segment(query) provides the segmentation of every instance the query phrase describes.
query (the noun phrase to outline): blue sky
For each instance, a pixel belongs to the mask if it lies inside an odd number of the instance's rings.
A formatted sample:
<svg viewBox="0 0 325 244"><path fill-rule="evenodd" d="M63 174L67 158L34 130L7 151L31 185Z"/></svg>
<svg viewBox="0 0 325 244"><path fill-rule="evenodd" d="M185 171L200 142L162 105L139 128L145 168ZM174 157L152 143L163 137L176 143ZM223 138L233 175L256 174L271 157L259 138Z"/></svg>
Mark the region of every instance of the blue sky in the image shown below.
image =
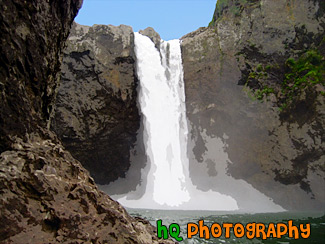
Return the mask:
<svg viewBox="0 0 325 244"><path fill-rule="evenodd" d="M132 26L134 31L138 31L149 26L153 27L160 35L165 40L169 40L178 38L201 27L208 25L212 18L217 0L84 0L83 6L75 20L77 23L85 25L102 24L107 24L118 25L123 24Z"/></svg>

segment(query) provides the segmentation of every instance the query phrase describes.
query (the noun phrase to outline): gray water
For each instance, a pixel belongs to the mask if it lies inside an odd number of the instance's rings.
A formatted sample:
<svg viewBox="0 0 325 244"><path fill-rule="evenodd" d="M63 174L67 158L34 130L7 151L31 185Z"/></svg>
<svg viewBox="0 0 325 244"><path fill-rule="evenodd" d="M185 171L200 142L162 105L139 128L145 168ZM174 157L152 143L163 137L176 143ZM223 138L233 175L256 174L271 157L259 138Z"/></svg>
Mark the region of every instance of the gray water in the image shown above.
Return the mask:
<svg viewBox="0 0 325 244"><path fill-rule="evenodd" d="M184 239L179 243L186 243L190 244L203 243L264 243L273 244L310 243L325 244L325 217L324 213L291 212L269 213L265 213L251 214L236 212L196 211L170 210L128 209L128 212L133 216L141 217L150 221L152 225L156 226L156 220L162 220L162 224L168 227L171 223L177 223L181 227L180 234ZM244 237L242 238L236 238L232 232L229 239L224 238L224 234L218 238L213 238L211 235L209 241L196 235L191 239L187 239L187 223L191 222L198 224L199 220L204 220L204 225L210 226L214 223L222 224L223 223L240 223L245 224L254 222L267 224L272 223L286 222L289 220L293 220L293 225L305 224L310 223L310 236L306 239L300 238L296 240L285 235L281 239L273 238L268 238L265 240L254 238L250 240Z"/></svg>

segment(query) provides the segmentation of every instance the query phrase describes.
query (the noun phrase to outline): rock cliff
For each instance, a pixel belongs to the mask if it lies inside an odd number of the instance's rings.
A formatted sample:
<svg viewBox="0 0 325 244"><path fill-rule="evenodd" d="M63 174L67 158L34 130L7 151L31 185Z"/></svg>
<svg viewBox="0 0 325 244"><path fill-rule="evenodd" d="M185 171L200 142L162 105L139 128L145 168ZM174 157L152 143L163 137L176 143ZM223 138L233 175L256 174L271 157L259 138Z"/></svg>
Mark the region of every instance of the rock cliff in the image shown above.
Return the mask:
<svg viewBox="0 0 325 244"><path fill-rule="evenodd" d="M30 244L37 243L139 243L145 244L150 243L175 243L169 240L159 241L155 233L155 228L146 220L130 217L121 205L99 190L93 180L79 162L72 157L55 138L53 134L49 133L49 139L44 139L34 134L30 135L27 142L17 139L10 151L3 152L0 156L1 172L0 176L1 194L0 207L1 211L0 220L0 243Z"/></svg>
<svg viewBox="0 0 325 244"><path fill-rule="evenodd" d="M3 1L1 9L1 48L0 65L1 63L0 84L1 91L0 100L1 107L0 114L0 152L9 149L12 142L16 136L23 137L31 132L37 131L39 127L46 127L53 109L54 98L57 85L58 72L60 68L59 54L61 53L64 44L63 40L67 38L71 22L76 14L81 1L74 0L66 1L52 1L50 4L46 2L42 3L22 3L18 1Z"/></svg>
<svg viewBox="0 0 325 244"><path fill-rule="evenodd" d="M154 232L154 228L147 221L130 217L122 207L99 190L87 171L64 148L54 133L48 129L54 101L55 91L58 84L58 74L62 49L69 32L70 26L81 5L81 0L58 0L54 1L2 1L1 10L1 80L0 122L1 138L0 175L0 243L154 243L162 243L157 238ZM163 243L175 243L166 239Z"/></svg>
<svg viewBox="0 0 325 244"><path fill-rule="evenodd" d="M161 38L159 34L151 27L147 27L146 29L142 30L139 31L139 33L146 36L150 38L155 45L155 47L159 50L160 50L160 46Z"/></svg>
<svg viewBox="0 0 325 244"><path fill-rule="evenodd" d="M324 129L325 121L324 110L324 27L324 1L287 1L283 0L275 1L258 0L250 1L219 0L210 27L198 29L182 38L182 47L187 104L187 113L191 128L191 176L194 182L206 190L211 188L222 191L217 183L217 167L219 159L216 153L220 149L215 142L216 138L220 139L228 158L228 174L237 179L243 179L286 209L295 210L324 210L325 202L324 188L325 170L324 166L325 158ZM305 62L309 65L301 76L295 76L294 65ZM305 76L308 71L316 70L318 76Z"/></svg>
<svg viewBox="0 0 325 244"><path fill-rule="evenodd" d="M61 77L61 84L58 91L55 114L52 123L52 127L63 143L67 150L87 168L98 184L105 184L124 176L130 165L130 153L136 140L137 131L140 125L140 118L137 106L137 88L138 82L135 73L134 33L131 27L123 25L117 27L113 26L95 25L91 27L74 24L67 42L67 47L64 52Z"/></svg>

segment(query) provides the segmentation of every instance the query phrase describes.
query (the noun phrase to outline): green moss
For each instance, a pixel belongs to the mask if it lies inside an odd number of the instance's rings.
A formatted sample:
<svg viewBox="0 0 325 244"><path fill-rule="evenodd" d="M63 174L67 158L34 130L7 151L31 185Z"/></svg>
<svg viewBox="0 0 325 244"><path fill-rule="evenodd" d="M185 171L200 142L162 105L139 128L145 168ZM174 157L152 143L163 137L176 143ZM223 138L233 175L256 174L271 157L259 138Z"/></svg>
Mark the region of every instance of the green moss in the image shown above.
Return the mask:
<svg viewBox="0 0 325 244"><path fill-rule="evenodd" d="M250 72L248 76L248 79L253 79L257 78L257 76L256 72Z"/></svg>
<svg viewBox="0 0 325 244"><path fill-rule="evenodd" d="M269 96L267 95L273 94L275 93L274 89L269 87L267 85L263 87L264 88L260 90L256 90L254 94L255 96L258 100L262 100L264 97L265 96Z"/></svg>
<svg viewBox="0 0 325 244"><path fill-rule="evenodd" d="M216 4L216 8L214 16L220 17L224 9L228 4L228 0L218 0Z"/></svg>
<svg viewBox="0 0 325 244"><path fill-rule="evenodd" d="M251 48L256 48L256 44L250 40L247 40L247 45Z"/></svg>
<svg viewBox="0 0 325 244"><path fill-rule="evenodd" d="M266 69L262 64L258 64L255 69L255 70L250 72L247 79L246 84L249 84L252 80L256 80L261 83L263 79L268 77L268 72L267 74ZM262 84L261 85L262 87Z"/></svg>
<svg viewBox="0 0 325 244"><path fill-rule="evenodd" d="M254 71L250 72L247 79L247 85L254 81L260 88L254 90L254 95L258 100L262 100L264 96L267 96L271 94L275 94L277 98L280 110L283 110L292 104L300 95L304 91L318 85L325 86L325 58L316 50L310 50L301 55L298 59L288 58L284 64L285 72L283 81L277 89L279 91L275 93L275 89L263 84L271 69L280 69L278 64L273 66L269 65L264 66L261 64L257 65ZM325 92L321 91L318 93L324 97Z"/></svg>
<svg viewBox="0 0 325 244"><path fill-rule="evenodd" d="M260 72L264 69L263 68L262 64L258 64L257 69L258 72Z"/></svg>
<svg viewBox="0 0 325 244"><path fill-rule="evenodd" d="M230 16L232 17L239 17L244 10L245 8L258 7L260 4L260 0L217 0L216 6L212 21L209 24L209 26L213 26L222 18L224 10L228 10L229 11L227 12L234 16Z"/></svg>
<svg viewBox="0 0 325 244"><path fill-rule="evenodd" d="M214 26L215 20L215 18L214 15L208 26L209 27L210 27Z"/></svg>
<svg viewBox="0 0 325 244"><path fill-rule="evenodd" d="M293 99L301 94L303 90L307 88L312 87L318 84L325 85L325 64L324 57L320 55L319 51L313 50L309 50L298 59L288 58L286 61L285 65L288 70L289 71L285 73L281 92L284 97L284 101L282 105L283 108L290 104Z"/></svg>
<svg viewBox="0 0 325 244"><path fill-rule="evenodd" d="M230 12L236 16L236 17L240 16L240 12L241 10L239 9L241 8L235 5L234 5L230 8Z"/></svg>

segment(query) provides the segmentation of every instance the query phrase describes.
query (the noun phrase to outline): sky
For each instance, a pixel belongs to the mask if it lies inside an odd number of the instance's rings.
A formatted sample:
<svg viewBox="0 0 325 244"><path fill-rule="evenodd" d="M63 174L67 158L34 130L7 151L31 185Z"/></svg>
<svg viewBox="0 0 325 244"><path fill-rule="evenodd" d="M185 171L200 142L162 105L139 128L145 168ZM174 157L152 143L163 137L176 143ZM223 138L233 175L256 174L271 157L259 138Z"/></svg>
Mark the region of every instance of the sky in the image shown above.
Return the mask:
<svg viewBox="0 0 325 244"><path fill-rule="evenodd" d="M181 38L184 35L197 29L208 25L212 18L217 0L84 0L83 6L75 20L79 24L92 26L94 24L111 24L117 26L121 24L132 26L134 31L138 31L147 27L153 27L160 35L163 40L168 40Z"/></svg>

